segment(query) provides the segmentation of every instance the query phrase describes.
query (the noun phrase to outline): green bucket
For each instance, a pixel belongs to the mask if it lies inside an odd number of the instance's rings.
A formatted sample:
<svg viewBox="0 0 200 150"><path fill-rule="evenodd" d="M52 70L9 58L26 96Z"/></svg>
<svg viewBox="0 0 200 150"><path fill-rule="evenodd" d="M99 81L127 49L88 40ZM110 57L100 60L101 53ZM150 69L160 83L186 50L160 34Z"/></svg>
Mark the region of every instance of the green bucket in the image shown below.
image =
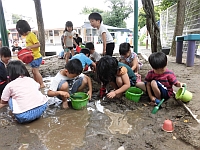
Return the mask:
<svg viewBox="0 0 200 150"><path fill-rule="evenodd" d="M82 92L79 92L75 93L71 96L70 97L72 103L72 107L77 110L84 109L87 105L89 97L86 93Z"/></svg>
<svg viewBox="0 0 200 150"><path fill-rule="evenodd" d="M189 102L192 98L192 93L186 90L186 87L183 87L179 89L176 93L175 98L180 100L184 102Z"/></svg>
<svg viewBox="0 0 200 150"><path fill-rule="evenodd" d="M125 97L130 100L135 102L139 102L140 98L143 93L143 92L140 88L134 87L130 87L125 93Z"/></svg>

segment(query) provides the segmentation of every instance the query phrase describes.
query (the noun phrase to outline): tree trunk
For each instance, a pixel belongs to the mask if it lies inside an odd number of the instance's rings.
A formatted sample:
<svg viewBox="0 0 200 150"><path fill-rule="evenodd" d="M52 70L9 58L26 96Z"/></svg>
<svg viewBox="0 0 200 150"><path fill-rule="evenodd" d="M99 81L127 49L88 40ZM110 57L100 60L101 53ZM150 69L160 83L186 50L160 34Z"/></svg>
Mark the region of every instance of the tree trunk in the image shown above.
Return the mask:
<svg viewBox="0 0 200 150"><path fill-rule="evenodd" d="M151 49L152 53L154 52L161 51L162 47L161 45L160 34L160 30L156 22L155 17L154 7L153 0L142 0L143 7L144 11L146 14L146 23L147 29L150 35L151 39Z"/></svg>
<svg viewBox="0 0 200 150"><path fill-rule="evenodd" d="M41 1L39 0L34 0L36 13L38 28L38 38L41 45L40 47L40 51L43 56L45 56L45 33L43 19L41 4Z"/></svg>
<svg viewBox="0 0 200 150"><path fill-rule="evenodd" d="M182 35L184 26L185 12L186 0L178 0L177 5L177 13L176 20L176 24L173 37L171 48L170 53L171 54L169 55L176 56L176 43L175 39L177 35L178 36Z"/></svg>

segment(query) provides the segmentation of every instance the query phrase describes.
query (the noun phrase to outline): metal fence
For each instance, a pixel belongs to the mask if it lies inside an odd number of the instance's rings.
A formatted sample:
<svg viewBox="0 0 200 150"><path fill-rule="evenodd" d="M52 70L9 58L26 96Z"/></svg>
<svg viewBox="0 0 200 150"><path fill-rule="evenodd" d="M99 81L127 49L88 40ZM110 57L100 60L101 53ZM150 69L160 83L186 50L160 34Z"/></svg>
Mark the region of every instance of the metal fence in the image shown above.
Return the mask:
<svg viewBox="0 0 200 150"><path fill-rule="evenodd" d="M171 47L171 45L173 37L176 21L177 9L177 5L173 5L165 11L162 12L160 16L160 24L161 42L163 47ZM187 0L186 3L186 10L185 15L184 28L183 35L192 34L200 34L200 0ZM200 41L196 41L196 46L197 52L195 53L199 53L200 56ZM187 42L184 42L184 50L187 50Z"/></svg>

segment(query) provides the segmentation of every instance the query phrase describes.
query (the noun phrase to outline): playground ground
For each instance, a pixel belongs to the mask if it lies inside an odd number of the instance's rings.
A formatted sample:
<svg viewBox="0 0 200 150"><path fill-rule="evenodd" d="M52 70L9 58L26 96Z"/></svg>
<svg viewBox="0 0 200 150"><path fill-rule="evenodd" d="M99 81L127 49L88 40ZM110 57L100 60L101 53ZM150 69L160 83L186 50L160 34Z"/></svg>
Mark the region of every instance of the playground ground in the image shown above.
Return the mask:
<svg viewBox="0 0 200 150"><path fill-rule="evenodd" d="M8 114L8 108L0 109L0 115L1 119L0 124L0 135L4 138L0 138L0 150L10 150L17 149L21 150L28 149L55 150L59 149L66 150L88 150L92 149L99 150L128 150L151 149L166 150L170 149L185 150L193 150L200 149L200 142L199 144L200 135L199 131L200 127L198 121L200 113L199 93L200 79L199 75L200 59L195 57L195 63L193 67L185 67L185 53L183 59L183 64L177 64L174 57L168 56L168 68L174 71L178 79L182 82L187 83L187 90L193 93L193 98L189 103L185 104L193 114L193 118L191 115L180 102L172 98L162 104L161 109L155 114L151 113L153 106L149 105L149 101L148 96L144 94L138 103L133 102L128 100L124 97L111 100L106 98L102 99L98 98L99 85L93 79L93 96L86 109L78 111L71 108L67 110L60 109L60 101L53 99L49 99L49 107L43 116L43 117L31 123L22 125L17 124ZM40 67L41 74L45 77L44 80L47 87L43 92L46 93L51 79L64 65L64 60L53 57L45 59L45 64ZM147 58L151 50L139 49L140 57L141 60L144 64L140 72L141 73L143 81L147 71L151 69L149 63L143 58ZM165 119L169 119L173 121L174 126L174 130L172 133L168 133L162 130L162 126ZM178 88L174 88L174 92L178 90Z"/></svg>

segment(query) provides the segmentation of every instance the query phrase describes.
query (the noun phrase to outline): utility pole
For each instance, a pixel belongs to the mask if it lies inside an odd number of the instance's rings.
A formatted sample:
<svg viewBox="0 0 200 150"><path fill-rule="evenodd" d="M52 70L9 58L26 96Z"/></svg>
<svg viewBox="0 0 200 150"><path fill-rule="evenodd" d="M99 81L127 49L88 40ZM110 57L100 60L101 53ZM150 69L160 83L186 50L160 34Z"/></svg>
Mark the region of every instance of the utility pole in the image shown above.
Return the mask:
<svg viewBox="0 0 200 150"><path fill-rule="evenodd" d="M134 0L134 52L137 53L138 53L138 0Z"/></svg>
<svg viewBox="0 0 200 150"><path fill-rule="evenodd" d="M2 46L8 46L9 47L8 39L8 35L6 27L4 13L2 3L2 1L0 0L0 32L2 40Z"/></svg>

